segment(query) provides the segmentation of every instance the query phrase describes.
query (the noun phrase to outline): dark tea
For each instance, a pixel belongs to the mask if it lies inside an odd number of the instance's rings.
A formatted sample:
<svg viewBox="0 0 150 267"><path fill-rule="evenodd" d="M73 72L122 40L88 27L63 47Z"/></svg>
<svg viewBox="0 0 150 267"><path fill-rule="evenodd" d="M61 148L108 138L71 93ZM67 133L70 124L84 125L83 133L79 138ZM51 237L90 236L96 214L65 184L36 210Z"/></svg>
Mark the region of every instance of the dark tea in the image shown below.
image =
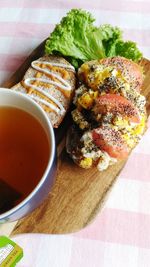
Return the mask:
<svg viewBox="0 0 150 267"><path fill-rule="evenodd" d="M12 107L0 107L0 214L8 210L13 207L19 203L31 193L40 180L46 168L48 163L50 150L49 143L46 133L39 121L34 117L30 114L20 109Z"/></svg>

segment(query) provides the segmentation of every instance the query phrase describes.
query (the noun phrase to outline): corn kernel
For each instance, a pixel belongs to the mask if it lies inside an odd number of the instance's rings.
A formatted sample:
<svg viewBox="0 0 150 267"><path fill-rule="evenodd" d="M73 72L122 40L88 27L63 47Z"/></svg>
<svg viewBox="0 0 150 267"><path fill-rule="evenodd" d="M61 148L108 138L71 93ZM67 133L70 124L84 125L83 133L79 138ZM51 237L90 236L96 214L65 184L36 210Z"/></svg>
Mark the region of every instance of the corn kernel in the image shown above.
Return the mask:
<svg viewBox="0 0 150 267"><path fill-rule="evenodd" d="M89 93L84 93L78 100L78 104L80 104L83 108L88 109L90 109L92 106L94 101L92 97L91 97Z"/></svg>
<svg viewBox="0 0 150 267"><path fill-rule="evenodd" d="M98 96L98 91L95 91L93 94L93 98L96 99Z"/></svg>
<svg viewBox="0 0 150 267"><path fill-rule="evenodd" d="M92 158L83 158L85 159L81 160L80 165L79 163L80 167L87 169L91 167L92 165Z"/></svg>
<svg viewBox="0 0 150 267"><path fill-rule="evenodd" d="M133 134L135 135L139 135L143 133L145 126L145 116L143 116L141 120L140 125L139 123L135 129L134 128Z"/></svg>
<svg viewBox="0 0 150 267"><path fill-rule="evenodd" d="M127 127L129 125L128 120L124 119L120 117L115 117L113 121L113 122L116 126L120 126Z"/></svg>
<svg viewBox="0 0 150 267"><path fill-rule="evenodd" d="M110 77L110 70L107 68L102 71L97 70L95 73L96 84L100 83L104 83L103 82L106 78Z"/></svg>

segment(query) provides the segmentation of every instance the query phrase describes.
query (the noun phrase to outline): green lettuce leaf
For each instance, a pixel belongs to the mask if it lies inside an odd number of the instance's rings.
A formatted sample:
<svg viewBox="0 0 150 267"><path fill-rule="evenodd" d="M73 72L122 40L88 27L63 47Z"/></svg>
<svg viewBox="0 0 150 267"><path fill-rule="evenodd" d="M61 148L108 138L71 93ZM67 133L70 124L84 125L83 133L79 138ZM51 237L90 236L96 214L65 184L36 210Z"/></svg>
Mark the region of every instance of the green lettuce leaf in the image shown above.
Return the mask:
<svg viewBox="0 0 150 267"><path fill-rule="evenodd" d="M95 19L93 17L90 13L80 9L72 9L61 21L55 28L46 42L45 49L45 54L58 54L63 56L67 58L76 68L80 66L83 62L95 59L100 59L106 57L120 55L131 59L137 61L143 56L136 46L136 44L130 41L125 43L122 39L122 34L121 30L117 27L113 27L107 24L97 27L94 24Z"/></svg>
<svg viewBox="0 0 150 267"><path fill-rule="evenodd" d="M135 42L129 41L123 42L125 41L119 40L118 39L111 49L108 52L107 56L110 57L119 55L130 59L137 62L138 61L142 58L142 54L138 49Z"/></svg>

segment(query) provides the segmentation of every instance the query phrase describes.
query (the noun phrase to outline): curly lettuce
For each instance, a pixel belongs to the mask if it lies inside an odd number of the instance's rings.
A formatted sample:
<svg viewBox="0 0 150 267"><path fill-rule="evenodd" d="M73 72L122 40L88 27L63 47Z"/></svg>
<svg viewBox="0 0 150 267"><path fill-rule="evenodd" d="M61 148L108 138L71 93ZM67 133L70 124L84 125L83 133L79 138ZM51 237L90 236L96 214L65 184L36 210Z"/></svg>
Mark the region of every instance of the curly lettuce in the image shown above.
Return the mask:
<svg viewBox="0 0 150 267"><path fill-rule="evenodd" d="M80 9L72 9L67 15L66 17L62 18L60 24L56 25L55 29L50 35L45 45L45 53L48 54L61 55L67 58L76 68L80 66L83 62L98 59L120 55L133 60L133 61L137 61L141 59L142 54L139 50L134 42L129 41L125 42L123 41L122 32L118 27L113 27L107 24L97 27L94 24L95 20L90 13Z"/></svg>

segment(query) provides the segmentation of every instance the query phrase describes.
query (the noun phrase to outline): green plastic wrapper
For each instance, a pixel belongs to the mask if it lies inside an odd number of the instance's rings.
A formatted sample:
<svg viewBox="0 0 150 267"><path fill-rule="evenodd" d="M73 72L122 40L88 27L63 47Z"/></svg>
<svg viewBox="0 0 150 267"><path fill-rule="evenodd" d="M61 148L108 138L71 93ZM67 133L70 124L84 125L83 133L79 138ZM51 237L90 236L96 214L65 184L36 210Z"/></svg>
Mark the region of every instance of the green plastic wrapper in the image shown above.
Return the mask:
<svg viewBox="0 0 150 267"><path fill-rule="evenodd" d="M4 236L0 236L0 267L15 267L20 260L22 259L23 255L23 251L21 247L19 246L14 242L8 238Z"/></svg>

